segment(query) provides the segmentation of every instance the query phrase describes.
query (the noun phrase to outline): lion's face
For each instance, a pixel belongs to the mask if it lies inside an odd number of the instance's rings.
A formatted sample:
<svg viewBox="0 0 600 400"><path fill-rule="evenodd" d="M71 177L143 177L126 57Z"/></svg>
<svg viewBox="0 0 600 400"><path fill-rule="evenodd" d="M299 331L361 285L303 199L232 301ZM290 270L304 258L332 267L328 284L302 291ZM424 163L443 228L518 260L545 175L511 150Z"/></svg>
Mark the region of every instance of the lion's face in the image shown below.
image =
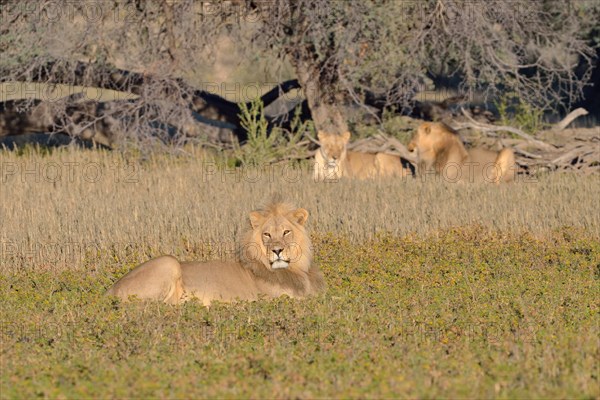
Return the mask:
<svg viewBox="0 0 600 400"><path fill-rule="evenodd" d="M417 151L418 153L422 153L427 151L432 150L435 145L440 138L439 133L436 128L433 124L427 122L420 125L415 133L412 138L407 147L409 151Z"/></svg>
<svg viewBox="0 0 600 400"><path fill-rule="evenodd" d="M252 229L250 237L245 243L246 258L260 263L272 271L291 268L299 268L303 270L308 270L311 258L310 240L304 229L304 225L308 218L308 212L303 208L291 209L286 205L281 203L275 205L270 209L262 211L253 211L249 216Z"/></svg>
<svg viewBox="0 0 600 400"><path fill-rule="evenodd" d="M438 152L440 151L448 145L448 140L454 133L445 125L441 123L437 123L425 122L420 125L411 140L407 147L409 151L416 151L419 162L419 168L427 167L429 165L435 162Z"/></svg>
<svg viewBox="0 0 600 400"><path fill-rule="evenodd" d="M319 130L318 135L320 146L319 150L324 160L324 165L318 167L324 169L325 173L325 176L332 176L337 175L337 173L340 169L340 161L346 158L346 149L350 136L350 132L346 132L341 135L327 133Z"/></svg>

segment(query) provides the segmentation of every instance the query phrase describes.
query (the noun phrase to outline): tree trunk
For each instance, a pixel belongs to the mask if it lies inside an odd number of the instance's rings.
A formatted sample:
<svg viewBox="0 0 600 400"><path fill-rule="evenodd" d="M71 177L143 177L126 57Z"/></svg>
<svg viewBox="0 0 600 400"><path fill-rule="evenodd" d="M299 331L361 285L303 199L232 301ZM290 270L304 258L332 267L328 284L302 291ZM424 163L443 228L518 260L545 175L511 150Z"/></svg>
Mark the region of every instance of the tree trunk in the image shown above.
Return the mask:
<svg viewBox="0 0 600 400"><path fill-rule="evenodd" d="M319 73L319 69L314 66L305 58L296 57L294 66L298 76L298 80L303 89L312 117L315 127L319 131L330 133L340 134L349 131L348 126L337 104L339 104L339 98L333 90L327 92L322 89L332 86L324 85L321 81Z"/></svg>

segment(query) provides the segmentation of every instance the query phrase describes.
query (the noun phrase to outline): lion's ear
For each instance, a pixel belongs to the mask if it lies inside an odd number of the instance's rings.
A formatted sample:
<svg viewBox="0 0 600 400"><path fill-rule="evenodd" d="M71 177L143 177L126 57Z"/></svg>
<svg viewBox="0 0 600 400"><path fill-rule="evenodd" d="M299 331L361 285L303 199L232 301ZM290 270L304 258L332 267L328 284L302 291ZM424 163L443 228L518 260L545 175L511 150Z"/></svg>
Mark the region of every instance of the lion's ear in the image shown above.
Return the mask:
<svg viewBox="0 0 600 400"><path fill-rule="evenodd" d="M349 141L351 135L349 131L345 131L341 136L343 140L347 142L348 141Z"/></svg>
<svg viewBox="0 0 600 400"><path fill-rule="evenodd" d="M319 130L317 134L317 137L319 141L323 141L326 137L326 133L322 131Z"/></svg>
<svg viewBox="0 0 600 400"><path fill-rule="evenodd" d="M305 224L307 220L309 215L308 211L302 208L299 208L292 212L292 214L294 221L300 225L304 225Z"/></svg>
<svg viewBox="0 0 600 400"><path fill-rule="evenodd" d="M424 126L424 130L423 128L425 134L429 134L431 132L431 128L430 124L428 124Z"/></svg>
<svg viewBox="0 0 600 400"><path fill-rule="evenodd" d="M262 214L258 211L253 211L249 214L249 218L252 228L255 229L263 222L264 218Z"/></svg>

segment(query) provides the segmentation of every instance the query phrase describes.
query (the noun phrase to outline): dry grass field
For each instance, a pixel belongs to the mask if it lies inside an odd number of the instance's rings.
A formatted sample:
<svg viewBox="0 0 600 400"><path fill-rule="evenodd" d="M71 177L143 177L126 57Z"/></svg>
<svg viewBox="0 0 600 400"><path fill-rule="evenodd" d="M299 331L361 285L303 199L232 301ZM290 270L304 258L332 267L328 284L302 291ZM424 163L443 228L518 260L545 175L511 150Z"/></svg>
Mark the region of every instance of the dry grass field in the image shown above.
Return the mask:
<svg viewBox="0 0 600 400"><path fill-rule="evenodd" d="M0 151L0 398L54 398L117 397L140 398L272 397L281 398L345 397L599 398L600 225L598 176L552 175L520 180L512 185L456 185L434 180L345 181L316 184L307 165L245 170L228 169L222 160L196 151L187 156L140 159L107 152L66 149L41 154ZM111 283L142 260L168 252L184 259L231 258L235 251L235 239L244 227L248 213L277 193L310 211L309 224L317 261L329 285L326 294L300 302L286 298L205 308L194 302L176 307L153 303L124 304L102 295Z"/></svg>

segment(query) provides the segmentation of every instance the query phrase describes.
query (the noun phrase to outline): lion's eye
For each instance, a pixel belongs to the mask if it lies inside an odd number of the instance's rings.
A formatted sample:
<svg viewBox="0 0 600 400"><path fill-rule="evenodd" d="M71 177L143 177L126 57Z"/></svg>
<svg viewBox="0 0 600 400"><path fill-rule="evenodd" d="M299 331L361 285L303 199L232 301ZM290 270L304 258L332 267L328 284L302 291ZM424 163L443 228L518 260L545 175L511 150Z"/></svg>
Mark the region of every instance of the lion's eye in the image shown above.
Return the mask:
<svg viewBox="0 0 600 400"><path fill-rule="evenodd" d="M272 237L271 236L268 232L264 232L263 235L268 238Z"/></svg>
<svg viewBox="0 0 600 400"><path fill-rule="evenodd" d="M286 236L290 234L292 232L289 230L284 230L283 235Z"/></svg>

